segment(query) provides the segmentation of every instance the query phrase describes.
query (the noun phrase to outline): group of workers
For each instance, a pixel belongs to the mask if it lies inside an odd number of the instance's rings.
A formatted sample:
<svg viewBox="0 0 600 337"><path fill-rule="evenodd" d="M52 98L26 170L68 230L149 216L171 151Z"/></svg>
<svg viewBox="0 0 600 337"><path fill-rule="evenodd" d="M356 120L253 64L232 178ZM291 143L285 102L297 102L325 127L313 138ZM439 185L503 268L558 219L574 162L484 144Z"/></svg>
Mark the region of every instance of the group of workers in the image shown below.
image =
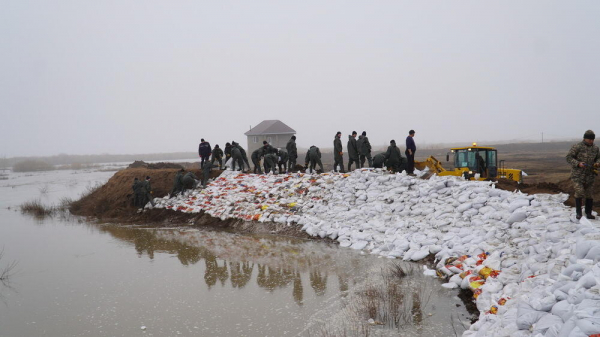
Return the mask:
<svg viewBox="0 0 600 337"><path fill-rule="evenodd" d="M414 156L417 149L413 138L415 134L415 130L410 130L406 140L405 159L401 154L401 150L396 144L395 140L391 140L386 152L371 156L372 147L365 131L357 138L357 132L353 131L348 137L347 148L348 158L347 170L351 172L353 163L355 168L371 167L378 168L386 168L395 172L400 172L404 170L410 175L414 175ZM251 159L254 167L253 172L259 174L273 172L288 172L296 169L298 155L296 144L296 136L292 136L286 145L286 149L274 147L266 141L263 141L263 146L252 152ZM217 144L213 150L209 143L202 139L199 148L199 155L201 159L201 167L203 168L208 164L215 168L215 162L219 163L219 169L223 169L223 155L226 163L231 157L233 170L243 170L244 166L250 167L246 151L236 142L227 143L224 153ZM324 172L320 149L313 144L306 153L304 169L310 172ZM334 154L333 171L345 173L344 154L341 139L341 132L337 131L333 142ZM213 158L209 161L211 154Z"/></svg>
<svg viewBox="0 0 600 337"><path fill-rule="evenodd" d="M583 141L573 145L566 157L567 162L572 166L571 177L575 189L576 219L583 217L582 207L584 207L586 219L596 219L592 213L593 201L593 185L600 166L600 152L598 146L594 145L595 135L592 130L587 130L584 134ZM395 141L391 140L386 152L371 156L371 145L365 131L356 139L357 132L353 131L348 137L347 147L348 157L347 171L351 171L353 163L358 168L368 167L381 168L385 167L393 172L400 172L404 170L410 175L414 174L414 158L416 150L414 139L415 131L410 129L406 142L405 159ZM262 146L251 153L251 158L254 165L254 173L263 173L276 172L276 167L280 173L296 170L297 153L296 136L292 136L286 145L286 149L276 149L265 140ZM226 143L225 152L217 145L212 149L209 143L202 139L199 148L199 155L201 159L201 167L203 171L202 185L206 186L211 171L217 161L219 169L223 169L223 156L226 163L231 157L233 170L243 170L244 166L250 167L246 152L237 142ZM150 178L148 175L144 181L135 178L133 184L134 206L141 209L149 202L154 206ZM199 179L192 171L186 173L182 168L176 174L170 195L171 197L197 187ZM320 171L324 173L320 149L313 144L306 153L304 168L311 173L319 166ZM341 132L337 131L333 142L334 154L334 160L333 171L345 172L344 167L343 149L341 141ZM261 158L264 162L261 168Z"/></svg>
<svg viewBox="0 0 600 337"><path fill-rule="evenodd" d="M136 177L134 180L132 187L133 191L133 201L134 207L138 208L138 213L149 201L153 207L154 203L152 193L152 189L150 181L151 180L150 176L146 176L145 180L140 180Z"/></svg>

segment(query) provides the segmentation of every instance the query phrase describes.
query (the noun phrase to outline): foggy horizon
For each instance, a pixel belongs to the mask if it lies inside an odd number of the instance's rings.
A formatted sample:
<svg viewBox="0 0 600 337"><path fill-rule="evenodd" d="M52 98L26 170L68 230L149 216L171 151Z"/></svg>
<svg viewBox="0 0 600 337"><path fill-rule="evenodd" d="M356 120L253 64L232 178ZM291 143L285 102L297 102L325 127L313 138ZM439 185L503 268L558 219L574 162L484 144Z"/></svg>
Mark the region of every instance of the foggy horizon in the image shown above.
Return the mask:
<svg viewBox="0 0 600 337"><path fill-rule="evenodd" d="M33 1L5 1L0 16L0 143L0 157L72 155L196 152L201 138L222 147L233 139L247 148L245 132L265 120L278 119L296 131L298 147L331 148L335 133L341 130L344 149L348 133L366 131L372 145L379 148L394 138L402 149L409 130L414 128L417 148L436 144L528 142L544 142L578 140L588 128L599 133L600 41L600 2L589 1L473 2L347 2L341 1L292 3L269 1L176 2L144 1L119 2Z"/></svg>

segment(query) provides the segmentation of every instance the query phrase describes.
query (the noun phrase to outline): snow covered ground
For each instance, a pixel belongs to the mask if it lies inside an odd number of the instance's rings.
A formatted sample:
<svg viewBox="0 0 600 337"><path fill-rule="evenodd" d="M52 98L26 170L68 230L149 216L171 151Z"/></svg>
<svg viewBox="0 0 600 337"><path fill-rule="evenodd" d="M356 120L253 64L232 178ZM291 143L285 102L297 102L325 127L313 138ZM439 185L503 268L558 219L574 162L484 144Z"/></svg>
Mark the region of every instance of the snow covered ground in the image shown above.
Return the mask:
<svg viewBox="0 0 600 337"><path fill-rule="evenodd" d="M386 257L417 261L432 253L436 255L437 270L425 270L426 274L450 279L442 286L469 288L473 291L477 306L481 312L479 319L463 336L588 336L600 333L600 235L599 220L575 219L573 209L564 205L567 195L527 194L496 189L492 182L466 181L461 178L432 176L429 181L401 174L390 174L377 169L362 169L347 174L335 173L316 174L258 175L226 171L203 190L197 189L172 199L155 199L157 207L189 212L205 212L220 219L235 218L260 222L297 223L310 235L336 239L341 246L363 250Z"/></svg>

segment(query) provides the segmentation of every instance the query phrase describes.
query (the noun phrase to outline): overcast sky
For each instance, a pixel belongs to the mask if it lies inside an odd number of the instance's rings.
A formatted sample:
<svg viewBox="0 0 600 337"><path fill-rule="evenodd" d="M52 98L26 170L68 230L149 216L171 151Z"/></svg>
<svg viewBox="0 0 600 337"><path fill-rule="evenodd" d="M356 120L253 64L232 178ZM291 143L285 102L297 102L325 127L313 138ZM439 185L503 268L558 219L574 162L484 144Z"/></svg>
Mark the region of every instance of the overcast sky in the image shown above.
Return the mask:
<svg viewBox="0 0 600 337"><path fill-rule="evenodd" d="M548 140L582 138L585 129L600 129L600 1L148 1L54 1L0 0L0 156L71 154L172 152L196 151L200 137L222 146L233 139L247 145L243 133L265 119L279 119L297 131L298 146L331 147L335 132L366 131L373 145L384 145L394 138L402 145L409 129L415 129L417 147L437 143L473 142L488 143L512 140Z"/></svg>

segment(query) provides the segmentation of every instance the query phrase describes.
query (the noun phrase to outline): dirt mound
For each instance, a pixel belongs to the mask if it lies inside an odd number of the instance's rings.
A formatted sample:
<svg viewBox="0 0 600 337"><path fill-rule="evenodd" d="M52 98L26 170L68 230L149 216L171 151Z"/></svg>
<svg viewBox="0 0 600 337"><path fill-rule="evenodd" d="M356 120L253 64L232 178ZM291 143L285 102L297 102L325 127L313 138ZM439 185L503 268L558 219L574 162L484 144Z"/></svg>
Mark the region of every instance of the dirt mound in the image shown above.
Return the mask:
<svg viewBox="0 0 600 337"><path fill-rule="evenodd" d="M151 176L151 181L154 197L162 197L168 194L172 189L174 178L178 169L171 169L129 168L117 172L111 177L107 183L85 195L79 200L72 203L70 210L74 215L91 216L99 218L111 218L120 219L131 214L135 214L136 210L132 203L133 199L133 193L132 186L134 178L143 179L147 176ZM187 170L192 172L202 180L202 172L198 169ZM211 173L211 177L217 177L222 172L214 169Z"/></svg>
<svg viewBox="0 0 600 337"><path fill-rule="evenodd" d="M532 194L543 193L556 194L565 192L557 184L546 182L532 184L522 183L520 184L514 181L505 179L501 179L495 184L497 188L509 191L513 191L518 190L524 193Z"/></svg>
<svg viewBox="0 0 600 337"><path fill-rule="evenodd" d="M157 169L179 169L184 168L184 166L180 164L166 162L152 163L147 163L143 161L134 161L133 163L128 166L128 168L143 168L156 170Z"/></svg>
<svg viewBox="0 0 600 337"><path fill-rule="evenodd" d="M561 193L565 193L569 195L569 197L565 203L565 205L575 207L575 201L573 196L574 192L573 184L570 179L563 180L557 183L543 182L532 184L523 183L519 184L516 182L502 179L497 182L496 187L505 190L512 191L519 190L524 193L532 194L543 193L556 194ZM594 185L593 198L595 207L600 207L600 183L597 181Z"/></svg>

